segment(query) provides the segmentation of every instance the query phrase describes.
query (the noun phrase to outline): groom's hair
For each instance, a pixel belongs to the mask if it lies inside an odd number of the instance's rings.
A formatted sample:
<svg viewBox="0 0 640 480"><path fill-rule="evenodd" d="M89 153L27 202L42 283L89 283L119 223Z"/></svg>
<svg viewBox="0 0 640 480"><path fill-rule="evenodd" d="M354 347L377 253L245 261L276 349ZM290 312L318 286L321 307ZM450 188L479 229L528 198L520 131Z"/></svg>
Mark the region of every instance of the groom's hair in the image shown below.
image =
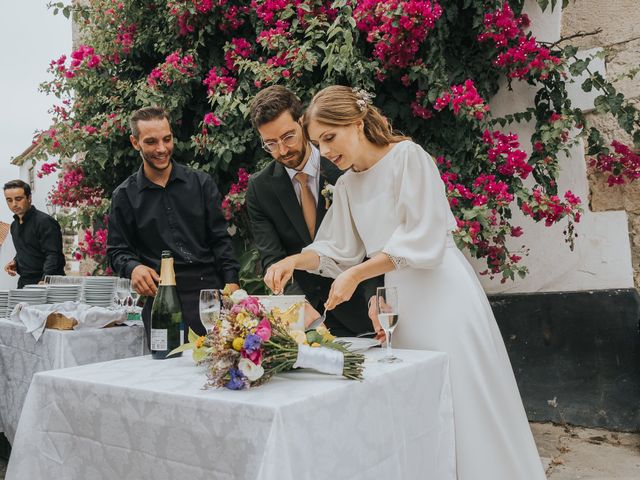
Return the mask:
<svg viewBox="0 0 640 480"><path fill-rule="evenodd" d="M290 114L296 122L303 115L303 107L299 98L291 90L279 85L274 85L261 90L253 99L250 106L250 117L252 125L256 129L265 124L274 120L287 110Z"/></svg>

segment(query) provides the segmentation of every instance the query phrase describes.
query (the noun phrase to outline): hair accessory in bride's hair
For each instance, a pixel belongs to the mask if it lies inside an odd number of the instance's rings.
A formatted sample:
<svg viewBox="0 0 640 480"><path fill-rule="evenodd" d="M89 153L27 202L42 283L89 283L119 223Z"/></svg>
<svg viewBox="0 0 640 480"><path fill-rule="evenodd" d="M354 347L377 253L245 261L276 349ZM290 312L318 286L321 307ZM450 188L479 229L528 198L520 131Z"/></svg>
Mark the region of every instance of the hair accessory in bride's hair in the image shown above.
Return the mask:
<svg viewBox="0 0 640 480"><path fill-rule="evenodd" d="M356 102L360 111L363 112L367 109L368 105L372 105L375 94L368 92L361 88L355 87L351 89L357 98Z"/></svg>

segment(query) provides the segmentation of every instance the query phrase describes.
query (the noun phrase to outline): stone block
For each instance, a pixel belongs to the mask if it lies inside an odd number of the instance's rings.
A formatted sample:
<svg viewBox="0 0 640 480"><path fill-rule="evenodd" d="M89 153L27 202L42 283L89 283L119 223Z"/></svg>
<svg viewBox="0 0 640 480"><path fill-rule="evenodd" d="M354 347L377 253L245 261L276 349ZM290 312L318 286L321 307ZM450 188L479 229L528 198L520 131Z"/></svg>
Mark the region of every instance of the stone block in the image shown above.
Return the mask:
<svg viewBox="0 0 640 480"><path fill-rule="evenodd" d="M640 38L611 48L607 57L607 66L608 78L612 81L626 74L640 66ZM636 99L640 98L640 73L633 78L624 77L614 82L614 86L629 99Z"/></svg>
<svg viewBox="0 0 640 480"><path fill-rule="evenodd" d="M629 40L638 36L637 26L640 22L640 11L637 0L581 0L572 2L562 11L562 21L561 36L565 37L580 32L591 32L601 27L602 32L596 35L574 38L570 40L571 44L582 48L603 47Z"/></svg>
<svg viewBox="0 0 640 480"><path fill-rule="evenodd" d="M600 212L614 210L620 210L624 209L625 200L624 195L624 188L620 186L609 186L606 181L606 176L602 174L591 173L588 177L590 185L590 209L595 212Z"/></svg>

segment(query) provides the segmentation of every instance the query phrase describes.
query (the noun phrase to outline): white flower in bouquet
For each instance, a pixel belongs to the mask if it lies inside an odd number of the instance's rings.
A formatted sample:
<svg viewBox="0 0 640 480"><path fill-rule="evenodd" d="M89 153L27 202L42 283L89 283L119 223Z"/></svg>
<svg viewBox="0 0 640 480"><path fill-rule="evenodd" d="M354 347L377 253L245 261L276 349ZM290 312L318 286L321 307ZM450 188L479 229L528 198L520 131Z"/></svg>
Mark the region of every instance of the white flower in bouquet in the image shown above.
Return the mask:
<svg viewBox="0 0 640 480"><path fill-rule="evenodd" d="M237 304L241 302L246 299L249 295L246 291L242 289L238 289L232 293L230 297L233 303Z"/></svg>
<svg viewBox="0 0 640 480"><path fill-rule="evenodd" d="M264 372L263 366L257 365L247 358L241 358L238 363L238 368L244 375L248 380L252 382L257 380L263 376Z"/></svg>

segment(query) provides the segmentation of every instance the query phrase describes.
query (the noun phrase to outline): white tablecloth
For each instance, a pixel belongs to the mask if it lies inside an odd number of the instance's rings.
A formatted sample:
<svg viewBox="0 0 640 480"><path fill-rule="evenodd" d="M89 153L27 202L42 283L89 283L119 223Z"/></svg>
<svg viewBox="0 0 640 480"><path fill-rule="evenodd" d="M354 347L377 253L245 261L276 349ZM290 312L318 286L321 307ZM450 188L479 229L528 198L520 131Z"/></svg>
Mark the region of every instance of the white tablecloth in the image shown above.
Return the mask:
<svg viewBox="0 0 640 480"><path fill-rule="evenodd" d="M115 327L104 329L87 329L75 331L63 331L47 329L37 342L31 334L26 334L26 328L23 324L0 318L0 432L4 432L9 442L13 442L23 404L33 375L37 372L141 355L143 351L143 330L142 326L126 327Z"/></svg>
<svg viewBox="0 0 640 480"><path fill-rule="evenodd" d="M7 480L32 480L56 478L89 480L102 479L160 480L165 479L356 480L455 479L455 462L452 406L446 354L431 352L397 350L405 362L391 365L374 362L384 351L369 351L363 383L301 370L278 376L264 386L244 391L201 389L206 379L202 367L195 367L189 357L155 361L147 356L36 374L27 396L8 467Z"/></svg>

